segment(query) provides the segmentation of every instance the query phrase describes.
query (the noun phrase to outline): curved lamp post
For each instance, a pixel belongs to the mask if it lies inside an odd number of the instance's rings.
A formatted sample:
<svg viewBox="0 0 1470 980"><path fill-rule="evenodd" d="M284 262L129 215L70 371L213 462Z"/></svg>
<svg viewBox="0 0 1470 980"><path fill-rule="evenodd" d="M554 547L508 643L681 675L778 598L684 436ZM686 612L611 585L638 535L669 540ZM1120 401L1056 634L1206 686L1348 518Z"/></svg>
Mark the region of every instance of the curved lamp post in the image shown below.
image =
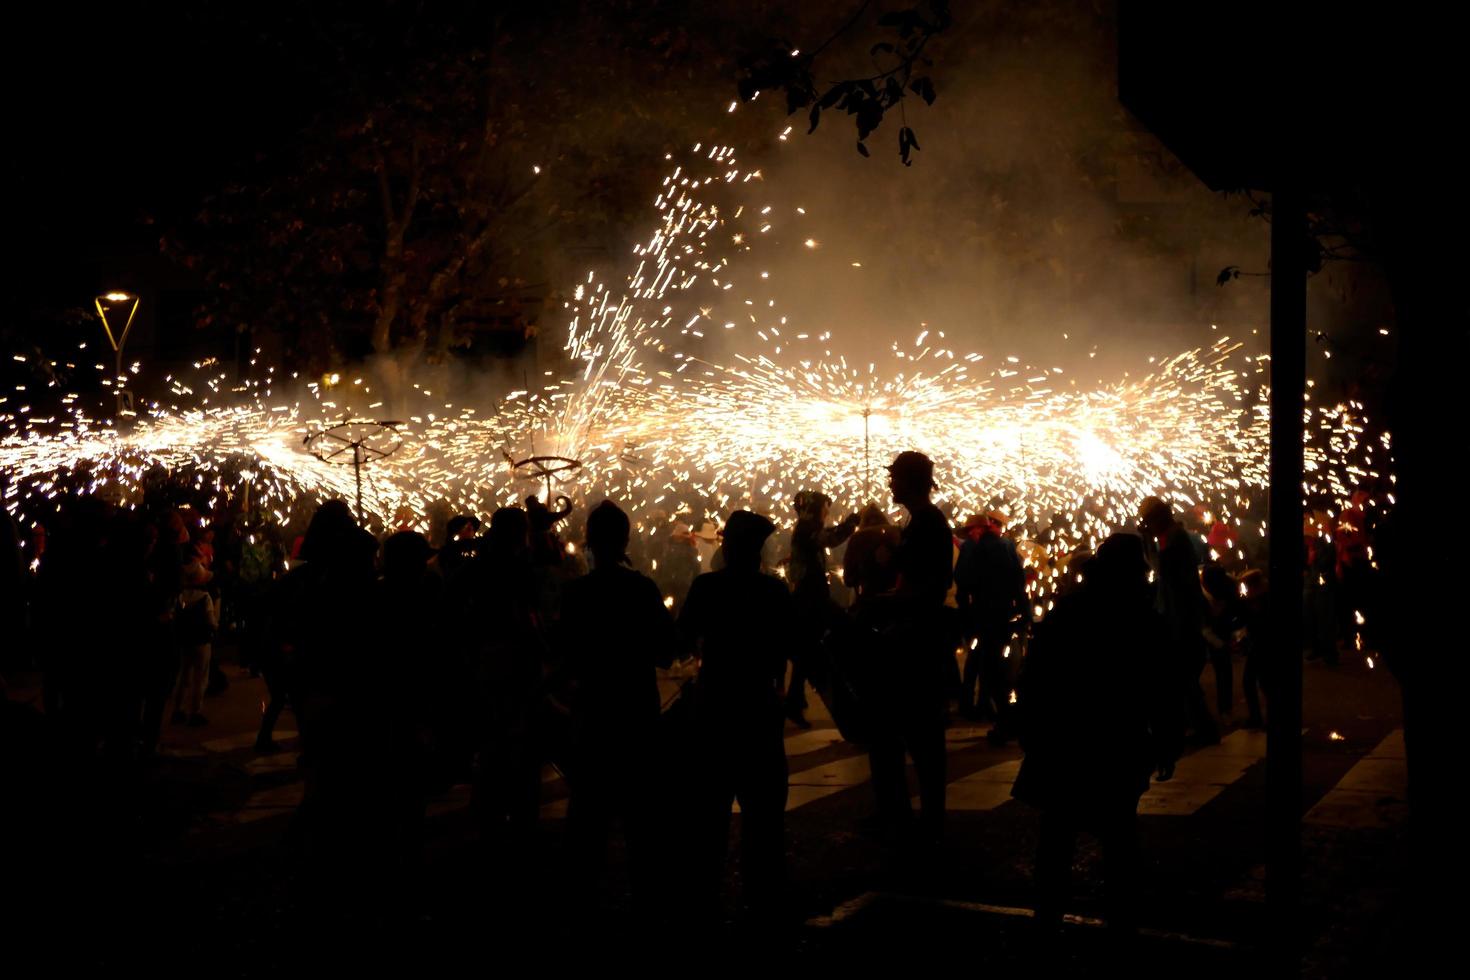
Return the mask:
<svg viewBox="0 0 1470 980"><path fill-rule="evenodd" d="M107 337L115 353L116 412L119 420L125 412L133 411L132 394L123 386L123 348L140 302L140 298L121 291L114 291L95 298L96 307ZM108 313L112 308L112 304L129 305L126 319L120 331L115 332L108 319Z"/></svg>

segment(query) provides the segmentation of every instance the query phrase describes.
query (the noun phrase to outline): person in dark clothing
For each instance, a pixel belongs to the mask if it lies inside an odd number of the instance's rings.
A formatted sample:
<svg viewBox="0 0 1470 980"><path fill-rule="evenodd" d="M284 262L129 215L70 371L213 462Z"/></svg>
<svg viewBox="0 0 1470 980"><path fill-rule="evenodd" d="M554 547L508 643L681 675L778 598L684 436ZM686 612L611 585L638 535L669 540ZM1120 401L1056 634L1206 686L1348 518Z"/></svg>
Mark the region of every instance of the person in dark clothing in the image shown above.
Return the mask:
<svg viewBox="0 0 1470 980"><path fill-rule="evenodd" d="M1339 656L1337 644L1338 609L1341 604L1336 570L1337 562L1335 547L1326 531L1329 519L1325 512L1318 512L1304 520L1304 547L1307 565L1303 579L1304 625L1308 647L1307 660L1321 660L1330 666L1336 666Z"/></svg>
<svg viewBox="0 0 1470 980"><path fill-rule="evenodd" d="M1216 702L1218 718L1222 725L1230 723L1234 699L1232 654L1234 635L1239 623L1239 585L1224 568L1213 564L1205 566L1201 573L1201 583L1207 600L1203 633L1216 684Z"/></svg>
<svg viewBox="0 0 1470 980"><path fill-rule="evenodd" d="M438 551L436 561L443 579L449 581L472 555L475 547L476 537L481 527L481 521L471 515L460 514L449 519L445 529L446 536L444 544Z"/></svg>
<svg viewBox="0 0 1470 980"><path fill-rule="evenodd" d="M158 743L164 708L178 675L180 660L175 627L183 566L175 538L166 525L161 529L128 513L115 515L108 542L109 568L105 575L112 588L101 598L115 610L104 618L117 630L116 640L109 642L105 651L109 665L104 674L105 686L115 691L115 715L109 740L121 755L131 755L135 745L143 758L153 757Z"/></svg>
<svg viewBox="0 0 1470 980"><path fill-rule="evenodd" d="M537 586L530 561L530 526L526 512L517 506L497 509L475 555L450 582L448 617L461 630L453 645L467 654L473 696L476 763L471 805L487 855L525 862L539 814L541 754L538 738L548 661L545 636L537 607Z"/></svg>
<svg viewBox="0 0 1470 980"><path fill-rule="evenodd" d="M872 720L870 755L879 829L887 839L900 842L908 836L912 819L904 762L905 751L912 758L920 786L921 840L932 845L943 836L946 758L944 737L950 646L944 623L944 603L952 582L953 538L948 519L929 499L934 486L932 461L922 453L909 451L900 454L888 468L893 499L910 513L896 558L897 582L893 592L873 599L883 635L869 712Z"/></svg>
<svg viewBox="0 0 1470 980"><path fill-rule="evenodd" d="M875 504L870 504L861 512L858 528L848 542L843 558L843 579L845 584L856 593L856 604L860 610L866 597L891 591L896 583L896 556L901 544L901 530L890 523L883 511Z"/></svg>
<svg viewBox="0 0 1470 980"><path fill-rule="evenodd" d="M808 678L819 685L824 681L826 669L822 662L822 640L842 614L832 599L827 571L827 549L838 547L847 541L857 529L859 518L855 513L838 525L827 527L832 500L823 493L803 490L793 501L798 517L792 536L788 572L795 602L798 635L793 647L792 671L785 702L786 717L800 728L811 728L804 714L807 704L805 689Z"/></svg>
<svg viewBox="0 0 1470 980"><path fill-rule="evenodd" d="M1261 691L1266 691L1269 699L1265 666L1268 662L1267 637L1267 582L1264 572L1257 569L1246 572L1240 579L1242 618L1245 628L1245 663L1242 678L1242 687L1248 710L1247 728L1264 729L1265 723L1260 701Z"/></svg>
<svg viewBox="0 0 1470 980"><path fill-rule="evenodd" d="M774 911L784 883L784 814L787 792L787 771L782 732L782 688L794 616L791 598L783 582L760 571L761 546L775 529L768 517L738 510L727 518L722 547L724 568L695 578L679 618L680 632L699 657L697 738L702 747L705 771L700 784L699 822L705 836L696 858L700 904L713 904L728 842L731 803L738 800L741 810L741 863L746 902L759 911Z"/></svg>
<svg viewBox="0 0 1470 980"><path fill-rule="evenodd" d="M1182 729L1182 698L1168 649L1166 625L1153 609L1141 540L1125 533L1109 536L1085 567L1083 587L1061 599L1036 629L1020 681L1018 711L1023 760L1012 795L1041 809L1041 827L1036 866L1039 924L1048 931L1060 927L1077 831L1084 829L1097 834L1103 848L1108 924L1124 935L1134 929L1133 884L1137 861L1136 810L1154 772L1161 781L1172 777Z"/></svg>
<svg viewBox="0 0 1470 980"><path fill-rule="evenodd" d="M1003 740L1008 732L1012 660L1007 655L1018 620L1027 607L1024 570L1013 545L1002 536L1002 515L990 513L974 517L966 524L966 537L955 566L956 599L969 647L965 660L959 711L968 718L979 719L987 714L997 722L994 731L1001 733L996 740Z"/></svg>
<svg viewBox="0 0 1470 980"><path fill-rule="evenodd" d="M301 735L305 792L291 833L312 856L340 866L362 851L382 828L374 818L381 815L376 768L386 748L386 729L376 711L375 692L382 679L371 664L373 625L368 606L373 593L376 540L357 525L345 501L333 500L323 503L310 522L301 551L303 563L287 574L282 627L283 642L294 664L294 690L291 697Z"/></svg>
<svg viewBox="0 0 1470 980"><path fill-rule="evenodd" d="M0 619L9 638L4 654L0 656L0 675L29 666L29 638L28 579L20 541L19 529L8 510L0 508Z"/></svg>
<svg viewBox="0 0 1470 980"><path fill-rule="evenodd" d="M428 563L436 553L422 533L401 530L389 536L382 545L383 574L374 591L375 624L371 654L359 668L374 673L378 681L369 690L387 742L382 774L387 827L393 857L411 863L420 851L427 800L431 793L448 789L449 782L443 770L445 750L456 741L454 727L460 716L451 700L467 683L447 648L443 628L444 584Z"/></svg>
<svg viewBox="0 0 1470 980"><path fill-rule="evenodd" d="M1206 662L1203 628L1205 600L1199 577L1200 557L1188 533L1174 518L1170 506L1159 497L1148 497L1140 505L1140 532L1156 546L1155 573L1156 608L1164 618L1168 633L1168 649L1188 706L1190 722L1195 738L1204 743L1219 742L1218 725L1209 712L1199 679Z"/></svg>
<svg viewBox="0 0 1470 980"><path fill-rule="evenodd" d="M655 736L661 706L655 667L670 665L676 652L676 627L655 582L627 566L627 548L631 532L629 517L614 503L605 499L587 517L586 544L595 561L590 573L566 585L557 648L571 688L572 742L569 819L573 873L588 886L585 894L590 897L605 866L609 831L614 816L621 817L628 846L635 902L646 903L651 896L656 811Z"/></svg>

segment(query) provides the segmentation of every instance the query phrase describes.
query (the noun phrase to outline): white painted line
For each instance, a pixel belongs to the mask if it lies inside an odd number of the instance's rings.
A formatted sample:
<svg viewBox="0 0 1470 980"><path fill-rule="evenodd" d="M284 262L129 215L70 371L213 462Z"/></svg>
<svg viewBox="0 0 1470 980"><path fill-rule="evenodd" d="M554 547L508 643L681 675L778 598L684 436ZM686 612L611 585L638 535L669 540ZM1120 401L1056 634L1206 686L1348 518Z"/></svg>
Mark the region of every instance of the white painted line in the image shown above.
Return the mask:
<svg viewBox="0 0 1470 980"><path fill-rule="evenodd" d="M864 754L834 761L792 774L788 778L788 796L786 810L790 811L820 799L868 782L871 775L868 755Z"/></svg>
<svg viewBox="0 0 1470 980"><path fill-rule="evenodd" d="M834 909L830 915L813 917L805 922L808 927L827 928L845 921L880 901L948 908L957 910L1004 917L1034 919L1037 912L1032 908L1006 906L960 900L871 891L864 893ZM1236 944L1231 941L1145 927L1139 929L1139 934L1147 937L1223 949L1234 949ZM1094 917L1066 913L1063 917L1064 924L1096 928L1106 926L1105 920Z"/></svg>
<svg viewBox="0 0 1470 980"><path fill-rule="evenodd" d="M1140 801L1138 812L1142 815L1180 816L1193 814L1216 797L1266 755L1266 734L1239 729L1225 738L1220 744L1207 747L1179 759L1173 779L1163 782L1153 781Z"/></svg>
<svg viewBox="0 0 1470 980"><path fill-rule="evenodd" d="M976 812L992 810L1011 800L1011 789L1021 766L1021 759L1014 759L975 772L949 783L946 788L945 810L957 812Z"/></svg>
<svg viewBox="0 0 1470 980"><path fill-rule="evenodd" d="M844 741L836 729L828 728L797 732L784 738L786 755L791 756L804 754L828 748Z"/></svg>
<svg viewBox="0 0 1470 980"><path fill-rule="evenodd" d="M1402 729L1391 733L1369 754L1352 767L1332 789L1310 809L1304 818L1304 822L1318 826L1364 829L1386 827L1402 821L1407 816L1407 770Z"/></svg>
<svg viewBox="0 0 1470 980"><path fill-rule="evenodd" d="M258 732L246 732L231 736L208 740L201 744L203 749L212 752L227 752L252 747L255 743ZM273 735L276 742L297 737L299 733L295 731L278 731Z"/></svg>

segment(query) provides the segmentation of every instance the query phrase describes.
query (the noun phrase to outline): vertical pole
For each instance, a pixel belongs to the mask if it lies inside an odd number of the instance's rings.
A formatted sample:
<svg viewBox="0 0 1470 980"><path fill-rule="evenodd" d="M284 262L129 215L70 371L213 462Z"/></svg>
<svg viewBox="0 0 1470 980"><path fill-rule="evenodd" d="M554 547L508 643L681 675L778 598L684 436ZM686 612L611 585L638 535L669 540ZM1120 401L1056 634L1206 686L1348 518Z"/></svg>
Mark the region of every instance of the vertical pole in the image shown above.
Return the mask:
<svg viewBox="0 0 1470 980"><path fill-rule="evenodd" d="M1297 963L1301 877L1302 695L1303 443L1303 404L1305 388L1306 217L1302 193L1285 174L1272 194L1270 329L1271 370L1270 377L1269 597L1271 688L1268 693L1266 884L1273 943L1280 967Z"/></svg>
<svg viewBox="0 0 1470 980"><path fill-rule="evenodd" d="M114 383L117 387L115 392L116 398L116 423L120 426L123 413L126 407L126 399L123 381L123 349L120 342L115 349L115 368Z"/></svg>
<svg viewBox="0 0 1470 980"><path fill-rule="evenodd" d="M871 477L869 431L869 422L871 411L871 407L866 407L863 413L864 425L865 484L863 506L871 499Z"/></svg>
<svg viewBox="0 0 1470 980"><path fill-rule="evenodd" d="M353 460L356 489L356 506L359 525L365 527L365 517L363 512L362 497L361 470L362 460L360 444L353 444L354 453Z"/></svg>

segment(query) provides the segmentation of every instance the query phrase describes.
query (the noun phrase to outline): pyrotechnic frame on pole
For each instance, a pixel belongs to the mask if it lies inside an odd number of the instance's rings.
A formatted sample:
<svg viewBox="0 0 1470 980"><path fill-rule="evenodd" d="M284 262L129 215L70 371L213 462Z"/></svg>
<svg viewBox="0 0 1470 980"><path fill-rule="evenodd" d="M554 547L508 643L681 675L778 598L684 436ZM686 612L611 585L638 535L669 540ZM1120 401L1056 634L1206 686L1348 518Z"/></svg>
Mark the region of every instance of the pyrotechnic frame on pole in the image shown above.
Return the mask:
<svg viewBox="0 0 1470 980"><path fill-rule="evenodd" d="M553 481L565 483L568 478L559 474L569 474L582 468L582 462L573 458L554 455L543 455L533 456L517 461L508 453L503 453L513 473L523 479L546 480L547 502L549 506L553 499Z"/></svg>
<svg viewBox="0 0 1470 980"><path fill-rule="evenodd" d="M306 435L304 445L323 462L352 466L354 471L356 498L356 513L360 525L366 525L362 502L362 468L370 464L387 458L403 446L404 436L397 428L402 422L397 420L350 420ZM351 455L343 457L350 449Z"/></svg>

